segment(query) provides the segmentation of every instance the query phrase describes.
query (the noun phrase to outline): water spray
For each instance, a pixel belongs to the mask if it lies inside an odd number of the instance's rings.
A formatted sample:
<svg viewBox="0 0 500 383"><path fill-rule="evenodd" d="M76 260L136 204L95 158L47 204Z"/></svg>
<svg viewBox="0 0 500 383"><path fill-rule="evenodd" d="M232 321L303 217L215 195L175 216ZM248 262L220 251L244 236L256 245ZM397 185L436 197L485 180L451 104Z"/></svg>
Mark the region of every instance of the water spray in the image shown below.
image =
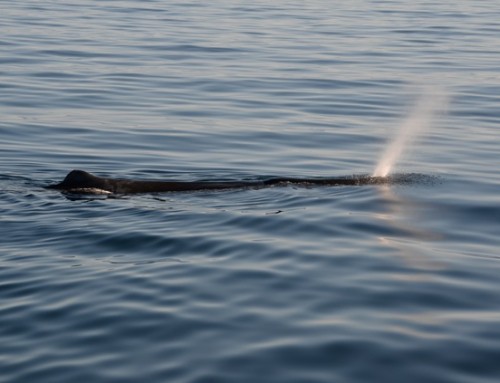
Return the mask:
<svg viewBox="0 0 500 383"><path fill-rule="evenodd" d="M438 113L442 112L445 108L447 103L447 98L442 90L434 88L427 88L422 93L415 106L399 128L397 135L390 143L378 163L373 174L374 177L386 177L392 170L397 160L399 160L405 149L420 135L430 128L434 119Z"/></svg>

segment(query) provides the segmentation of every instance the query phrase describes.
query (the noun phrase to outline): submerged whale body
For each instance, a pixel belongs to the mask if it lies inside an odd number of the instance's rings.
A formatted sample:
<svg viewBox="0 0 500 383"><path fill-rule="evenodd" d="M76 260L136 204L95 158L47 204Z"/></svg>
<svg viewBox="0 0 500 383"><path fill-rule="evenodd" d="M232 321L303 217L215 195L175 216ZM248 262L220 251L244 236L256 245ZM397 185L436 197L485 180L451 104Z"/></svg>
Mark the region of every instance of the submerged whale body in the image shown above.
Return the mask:
<svg viewBox="0 0 500 383"><path fill-rule="evenodd" d="M277 177L252 181L223 181L219 182L213 181L154 181L140 180L118 179L99 177L81 170L72 170L63 181L57 184L47 186L47 188L61 190L68 193L95 194L119 194L173 192L249 188L262 188L276 186L284 186L289 184L307 186L332 186L355 185L385 184L396 182L400 183L411 181L411 175L405 175L386 177L376 177L365 175L330 178L295 178Z"/></svg>

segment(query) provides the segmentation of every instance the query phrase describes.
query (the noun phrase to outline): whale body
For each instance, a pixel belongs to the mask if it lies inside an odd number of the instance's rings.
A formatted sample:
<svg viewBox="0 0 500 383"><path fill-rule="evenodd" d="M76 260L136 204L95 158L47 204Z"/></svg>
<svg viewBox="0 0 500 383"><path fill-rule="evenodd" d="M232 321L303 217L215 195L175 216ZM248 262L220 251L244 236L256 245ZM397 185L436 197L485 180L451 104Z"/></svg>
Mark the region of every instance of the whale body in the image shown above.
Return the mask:
<svg viewBox="0 0 500 383"><path fill-rule="evenodd" d="M374 177L366 175L352 176L329 178L297 178L275 177L262 180L248 181L223 181L219 182L213 181L158 181L119 179L99 177L82 170L72 170L60 183L47 186L48 189L55 189L70 193L95 194L119 194L142 193L177 192L192 191L234 189L243 188L262 188L276 186L296 185L309 186L343 186L354 185L385 184L391 182L391 177Z"/></svg>

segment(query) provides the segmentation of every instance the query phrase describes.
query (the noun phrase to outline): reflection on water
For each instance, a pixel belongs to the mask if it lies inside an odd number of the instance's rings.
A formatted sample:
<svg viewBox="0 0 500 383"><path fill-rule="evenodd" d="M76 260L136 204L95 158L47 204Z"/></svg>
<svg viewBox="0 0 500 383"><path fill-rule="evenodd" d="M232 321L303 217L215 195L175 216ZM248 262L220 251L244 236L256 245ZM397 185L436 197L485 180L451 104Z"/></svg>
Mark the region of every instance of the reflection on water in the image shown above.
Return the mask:
<svg viewBox="0 0 500 383"><path fill-rule="evenodd" d="M429 242L438 241L443 238L443 234L419 226L420 220L418 215L422 215L422 210L428 209L422 201L418 201L405 197L403 193L396 193L393 187L389 185L380 185L377 189L381 199L385 202L383 205L388 211L375 214L375 218L381 220L384 226L391 226L403 235L396 238L386 237L379 237L379 240L383 246L393 249L398 256L405 260L409 267L420 270L426 270L430 271L442 269L444 265L426 257L426 252L422 248L422 243L429 247ZM430 276L420 274L417 275L423 281ZM409 277L414 279L415 275ZM396 275L395 278L400 277Z"/></svg>

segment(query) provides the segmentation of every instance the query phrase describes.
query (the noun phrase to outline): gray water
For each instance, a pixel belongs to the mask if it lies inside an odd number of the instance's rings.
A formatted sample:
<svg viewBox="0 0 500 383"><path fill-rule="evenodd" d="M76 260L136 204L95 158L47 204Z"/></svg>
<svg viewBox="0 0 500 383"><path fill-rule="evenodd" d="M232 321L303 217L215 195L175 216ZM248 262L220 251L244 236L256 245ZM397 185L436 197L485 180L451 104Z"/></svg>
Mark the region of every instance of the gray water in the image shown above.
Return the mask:
<svg viewBox="0 0 500 383"><path fill-rule="evenodd" d="M181 2L177 1L0 1L0 381L11 382L366 382L497 382L500 375L500 199L499 195L500 9L496 1L420 2L390 1L244 1ZM402 153L392 172L421 174L408 184L331 187L293 186L238 190L73 198L42 187L61 180L71 169L81 169L106 177L194 181L252 180L264 177L328 177L370 173L421 97L434 97L436 92L446 94L448 103Z"/></svg>

